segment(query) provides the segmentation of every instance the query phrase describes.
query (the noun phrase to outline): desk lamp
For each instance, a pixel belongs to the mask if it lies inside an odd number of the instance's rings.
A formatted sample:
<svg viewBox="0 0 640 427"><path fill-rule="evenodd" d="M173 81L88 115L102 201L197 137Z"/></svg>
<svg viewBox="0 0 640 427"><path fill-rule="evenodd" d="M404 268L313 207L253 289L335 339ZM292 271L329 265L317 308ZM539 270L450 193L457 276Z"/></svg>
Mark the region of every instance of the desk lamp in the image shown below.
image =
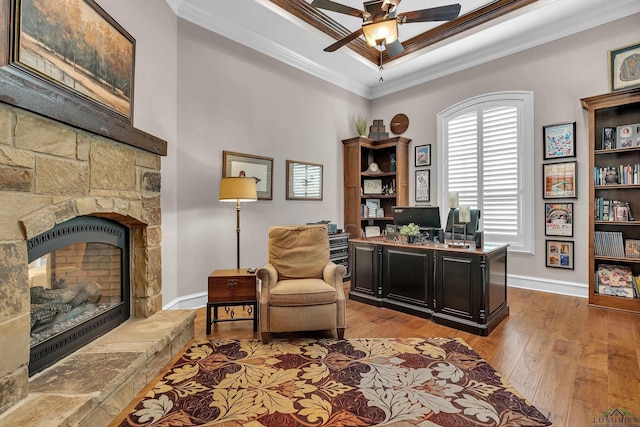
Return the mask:
<svg viewBox="0 0 640 427"><path fill-rule="evenodd" d="M257 199L256 179L252 177L222 177L220 184L220 192L219 201L226 202L236 202L236 206L237 226L236 230L237 236L237 269L240 269L240 203L245 202L256 201Z"/></svg>
<svg viewBox="0 0 640 427"><path fill-rule="evenodd" d="M451 226L452 238L448 246L460 248L468 248L469 246L466 242L466 223L470 222L470 206L459 206L459 192L449 192L448 197L448 205L451 211ZM462 228L463 234L463 242L456 242L456 228ZM455 210L460 208L458 221L460 223L455 223Z"/></svg>

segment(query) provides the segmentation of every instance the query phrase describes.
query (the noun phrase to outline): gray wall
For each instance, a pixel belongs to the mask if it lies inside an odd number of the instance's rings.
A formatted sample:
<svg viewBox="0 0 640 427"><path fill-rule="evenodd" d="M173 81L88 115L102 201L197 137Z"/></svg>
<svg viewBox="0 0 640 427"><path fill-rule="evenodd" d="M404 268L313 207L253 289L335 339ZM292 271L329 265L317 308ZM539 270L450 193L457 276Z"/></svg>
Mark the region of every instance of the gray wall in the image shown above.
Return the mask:
<svg viewBox="0 0 640 427"><path fill-rule="evenodd" d="M100 5L137 39L134 126L168 140L169 154L162 163L163 231L163 285L164 303L206 291L206 277L213 269L235 267L235 206L218 202L218 189L222 166L222 150L274 157L273 200L242 204L242 265L259 267L266 259L268 226L330 219L342 226L342 148L340 140L355 135L352 120L357 115L383 119L388 126L392 115L403 111L412 121L405 135L418 144L432 143L436 159L436 114L451 105L478 94L506 90L530 90L535 92L535 138L536 256L510 255L509 272L517 279L513 283L561 291L583 291L587 280L588 167L586 114L579 105L579 98L607 92L607 51L640 41L639 14L370 102L178 18L165 3L154 0L99 0ZM575 200L576 216L575 234L576 250L575 272L544 268L543 205L541 194L542 125L575 120L578 126L579 198ZM285 201L285 161L289 159L324 164L324 200L320 202ZM437 188L437 163L432 168L432 188Z"/></svg>
<svg viewBox="0 0 640 427"><path fill-rule="evenodd" d="M267 260L267 230L269 226L331 220L342 226L342 138L355 136L354 116L368 112L369 101L183 20L179 20L178 27L178 194L178 234L179 296L206 291L206 277L215 269L236 268L235 204L218 202L219 185L222 172L222 154L224 150L273 158L273 200L243 203L241 210L241 263L243 267L261 267ZM285 199L286 159L318 163L324 166L324 201L289 201Z"/></svg>
<svg viewBox="0 0 640 427"><path fill-rule="evenodd" d="M609 50L636 43L640 38L640 15L636 14L614 22L479 66L403 91L373 100L371 117L384 119L386 125L395 114L401 112L409 115L410 125L405 135L413 139L413 145L432 144L431 197L437 204L437 157L438 153L436 115L451 105L480 94L509 90L534 91L535 149L534 167L535 175L535 255L509 255L508 273L517 277L509 283L556 291L567 291L571 289L586 296L585 286L588 282L588 223L589 217L588 198L589 173L587 113L580 105L579 99L608 92L608 75L607 54ZM577 121L578 200L573 200L575 212L574 238L575 244L575 271L545 267L545 238L554 239L544 235L544 202L542 195L542 127L547 124ZM413 199L413 167L411 168L410 193Z"/></svg>

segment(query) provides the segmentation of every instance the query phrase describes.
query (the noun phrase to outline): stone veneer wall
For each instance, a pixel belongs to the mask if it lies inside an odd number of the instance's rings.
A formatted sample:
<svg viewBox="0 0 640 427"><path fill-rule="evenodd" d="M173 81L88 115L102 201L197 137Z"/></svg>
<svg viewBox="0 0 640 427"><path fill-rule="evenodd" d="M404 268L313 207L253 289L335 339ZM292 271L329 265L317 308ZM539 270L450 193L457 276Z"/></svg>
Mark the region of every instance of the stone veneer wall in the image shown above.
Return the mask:
<svg viewBox="0 0 640 427"><path fill-rule="evenodd" d="M108 217L131 227L132 243L132 317L148 317L161 310L161 255L160 156L61 124L4 104L0 103L0 361L0 414L28 395L28 368L30 340L30 308L26 240L50 229L57 224L78 216L89 215Z"/></svg>

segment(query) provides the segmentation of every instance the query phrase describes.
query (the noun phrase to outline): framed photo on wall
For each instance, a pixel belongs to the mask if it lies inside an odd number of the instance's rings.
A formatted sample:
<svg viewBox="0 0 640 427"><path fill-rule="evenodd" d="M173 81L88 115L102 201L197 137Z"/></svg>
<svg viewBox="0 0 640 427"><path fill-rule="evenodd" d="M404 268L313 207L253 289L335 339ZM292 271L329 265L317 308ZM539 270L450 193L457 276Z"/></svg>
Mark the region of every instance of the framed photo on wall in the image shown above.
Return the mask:
<svg viewBox="0 0 640 427"><path fill-rule="evenodd" d="M609 86L611 91L615 91L628 89L636 87L640 87L640 42L632 45L627 46L612 50L608 52L609 72Z"/></svg>
<svg viewBox="0 0 640 427"><path fill-rule="evenodd" d="M415 202L430 202L430 169L424 170L415 170Z"/></svg>
<svg viewBox="0 0 640 427"><path fill-rule="evenodd" d="M431 143L426 145L416 146L415 149L415 167L431 166Z"/></svg>
<svg viewBox="0 0 640 427"><path fill-rule="evenodd" d="M545 203L545 236L558 236L573 237L573 203Z"/></svg>
<svg viewBox="0 0 640 427"><path fill-rule="evenodd" d="M543 126L544 154L544 160L568 157L576 157L576 142L575 138L576 130L576 122L571 123L555 124L553 125Z"/></svg>
<svg viewBox="0 0 640 427"><path fill-rule="evenodd" d="M312 163L287 160L286 163L287 167L286 180L287 193L286 200L323 200L323 165Z"/></svg>
<svg viewBox="0 0 640 427"><path fill-rule="evenodd" d="M239 176L254 177L256 180L256 184L258 200L272 200L273 158L245 154L227 151L223 151L223 162L222 177L229 177Z"/></svg>
<svg viewBox="0 0 640 427"><path fill-rule="evenodd" d="M543 199L566 198L577 198L577 161L568 162L547 164L543 164Z"/></svg>
<svg viewBox="0 0 640 427"><path fill-rule="evenodd" d="M569 269L574 270L574 241L566 241L546 240L546 267Z"/></svg>

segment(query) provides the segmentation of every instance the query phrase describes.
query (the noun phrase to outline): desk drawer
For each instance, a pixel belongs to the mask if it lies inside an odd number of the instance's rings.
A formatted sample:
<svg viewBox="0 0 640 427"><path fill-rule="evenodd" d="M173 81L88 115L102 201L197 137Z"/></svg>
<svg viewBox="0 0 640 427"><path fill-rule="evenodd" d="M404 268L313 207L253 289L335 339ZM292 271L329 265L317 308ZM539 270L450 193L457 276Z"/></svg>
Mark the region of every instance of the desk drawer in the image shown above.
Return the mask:
<svg viewBox="0 0 640 427"><path fill-rule="evenodd" d="M208 277L208 302L212 303L242 301L247 301L256 300L256 279L254 275L250 277Z"/></svg>

